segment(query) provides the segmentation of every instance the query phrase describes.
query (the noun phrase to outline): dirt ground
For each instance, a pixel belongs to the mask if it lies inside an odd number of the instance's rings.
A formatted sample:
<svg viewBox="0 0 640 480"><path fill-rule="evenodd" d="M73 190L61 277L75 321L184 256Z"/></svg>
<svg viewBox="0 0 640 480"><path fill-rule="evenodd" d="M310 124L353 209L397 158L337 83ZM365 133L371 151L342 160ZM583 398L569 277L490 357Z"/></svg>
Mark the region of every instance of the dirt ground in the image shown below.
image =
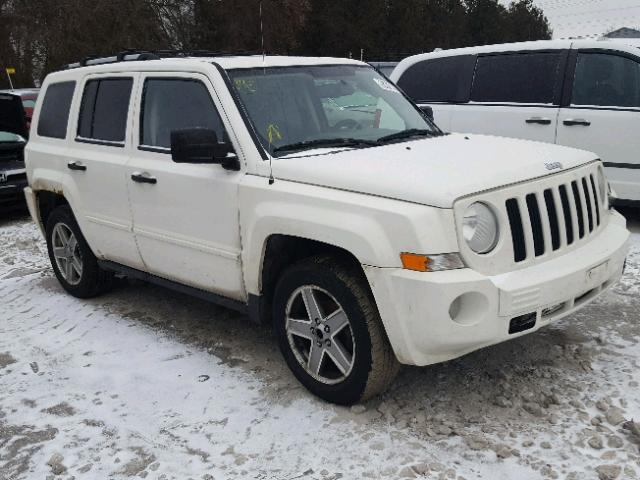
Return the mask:
<svg viewBox="0 0 640 480"><path fill-rule="evenodd" d="M624 280L586 309L538 332L431 368L404 368L390 390L378 399L350 409L329 405L312 397L294 379L282 361L269 329L251 324L245 317L216 306L139 282L124 282L108 295L82 302L65 294L53 276L38 229L24 216L0 219L0 479L94 479L136 477L154 479L292 479L430 478L435 479L635 479L640 477L640 426L632 420L640 420L640 213L629 211L635 233Z"/></svg>

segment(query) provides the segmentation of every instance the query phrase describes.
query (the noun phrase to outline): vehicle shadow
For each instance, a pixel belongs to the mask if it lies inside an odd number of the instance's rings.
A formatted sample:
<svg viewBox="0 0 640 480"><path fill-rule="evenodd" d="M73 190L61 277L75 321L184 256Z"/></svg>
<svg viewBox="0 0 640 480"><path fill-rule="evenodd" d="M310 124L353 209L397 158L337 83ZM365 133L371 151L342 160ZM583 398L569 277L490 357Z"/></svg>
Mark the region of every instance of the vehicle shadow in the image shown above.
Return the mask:
<svg viewBox="0 0 640 480"><path fill-rule="evenodd" d="M597 323L591 329L588 325L601 316L619 315L610 306L595 304L589 315L578 313L559 323L528 335L474 352L456 360L426 367L405 367L387 392L367 403L369 416L360 417L360 422L393 424L400 428L410 427L426 435L432 434L430 428L442 421L462 430L484 422L505 426L516 421L548 427L554 404L559 397L564 404L579 395L583 387L576 379L591 374L591 360L596 347ZM289 371L282 359L270 326L252 324L247 316L182 294L137 281L123 281L114 291L94 301L107 311L159 330L185 344L186 348L201 348L211 355L213 360L257 376L264 383L263 394L267 401L285 405L304 398L324 408L329 406L304 390ZM416 415L426 417L422 425L415 425ZM339 415L351 415L341 407L334 407Z"/></svg>
<svg viewBox="0 0 640 480"><path fill-rule="evenodd" d="M619 207L615 208L627 219L629 229L635 233L640 233L640 207L636 208L628 207Z"/></svg>
<svg viewBox="0 0 640 480"><path fill-rule="evenodd" d="M23 221L29 219L29 213L26 206L13 209L9 211L0 211L0 227L4 226L17 221Z"/></svg>

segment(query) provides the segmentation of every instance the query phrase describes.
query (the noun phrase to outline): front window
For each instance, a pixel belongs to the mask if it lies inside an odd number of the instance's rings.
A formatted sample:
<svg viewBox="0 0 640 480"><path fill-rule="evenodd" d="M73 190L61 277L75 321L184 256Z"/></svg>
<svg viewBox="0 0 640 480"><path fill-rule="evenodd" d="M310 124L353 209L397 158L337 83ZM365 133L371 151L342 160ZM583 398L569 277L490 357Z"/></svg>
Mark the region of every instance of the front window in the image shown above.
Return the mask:
<svg viewBox="0 0 640 480"><path fill-rule="evenodd" d="M615 55L595 53L579 53L577 62L571 104L579 106L596 106L630 108L640 108L640 63L629 58Z"/></svg>
<svg viewBox="0 0 640 480"><path fill-rule="evenodd" d="M169 150L171 146L171 131L199 127L215 131L219 140L228 140L221 118L214 104L207 87L200 80L189 78L157 78L151 77L146 80L143 92L141 121L140 144L144 147L159 148Z"/></svg>
<svg viewBox="0 0 640 480"><path fill-rule="evenodd" d="M321 148L373 146L418 136L429 136L442 134L400 92L397 88L372 68L363 66L338 65L334 66L312 66L276 67L233 70L229 72L234 86L248 114L252 126L264 148L277 157L299 151Z"/></svg>

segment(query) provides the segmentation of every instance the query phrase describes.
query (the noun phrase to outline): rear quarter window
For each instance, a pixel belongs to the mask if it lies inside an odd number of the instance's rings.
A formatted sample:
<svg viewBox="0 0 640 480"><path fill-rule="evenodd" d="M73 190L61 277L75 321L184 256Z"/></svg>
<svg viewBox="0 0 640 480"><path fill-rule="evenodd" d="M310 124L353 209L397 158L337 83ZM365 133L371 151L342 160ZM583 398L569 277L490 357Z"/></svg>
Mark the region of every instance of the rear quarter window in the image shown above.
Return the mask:
<svg viewBox="0 0 640 480"><path fill-rule="evenodd" d="M470 92L475 62L475 55L462 55L460 56L444 57L421 61L409 67L402 75L398 81L398 85L411 98L418 103L435 102L452 102L459 103L468 101Z"/></svg>
<svg viewBox="0 0 640 480"><path fill-rule="evenodd" d="M75 81L48 84L48 85L39 115L37 132L39 136L61 139L66 138L67 128L71 103L75 88Z"/></svg>
<svg viewBox="0 0 640 480"><path fill-rule="evenodd" d="M471 96L471 100L477 102L540 104L554 104L560 92L564 52L550 52L522 53L492 55L478 57Z"/></svg>

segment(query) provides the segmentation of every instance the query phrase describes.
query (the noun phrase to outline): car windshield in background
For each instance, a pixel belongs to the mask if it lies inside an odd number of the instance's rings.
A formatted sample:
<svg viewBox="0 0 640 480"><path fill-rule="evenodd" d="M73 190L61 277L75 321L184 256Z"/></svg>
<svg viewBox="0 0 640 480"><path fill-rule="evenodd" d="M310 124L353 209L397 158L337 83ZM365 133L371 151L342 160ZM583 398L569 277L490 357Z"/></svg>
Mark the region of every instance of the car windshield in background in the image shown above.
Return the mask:
<svg viewBox="0 0 640 480"><path fill-rule="evenodd" d="M230 70L231 79L262 145L276 157L299 151L321 148L362 148L395 141L401 141L422 136L433 136L441 133L400 93L396 87L371 67L343 65L333 66L277 67Z"/></svg>
<svg viewBox="0 0 640 480"><path fill-rule="evenodd" d="M26 141L23 137L14 133L0 130L0 143L25 143Z"/></svg>

